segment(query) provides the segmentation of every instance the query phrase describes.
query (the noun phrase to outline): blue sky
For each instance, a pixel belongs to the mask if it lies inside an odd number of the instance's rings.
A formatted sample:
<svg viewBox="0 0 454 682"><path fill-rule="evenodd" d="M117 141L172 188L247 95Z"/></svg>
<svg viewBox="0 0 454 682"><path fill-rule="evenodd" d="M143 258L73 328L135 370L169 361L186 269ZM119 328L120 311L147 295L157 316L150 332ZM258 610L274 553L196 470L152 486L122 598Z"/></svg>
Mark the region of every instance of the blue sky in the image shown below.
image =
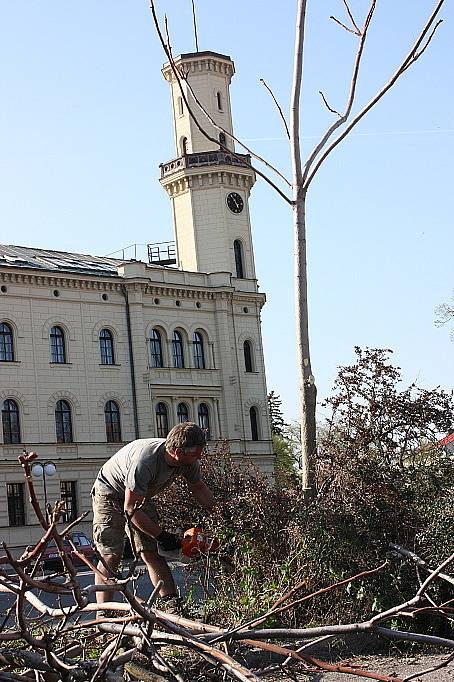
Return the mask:
<svg viewBox="0 0 454 682"><path fill-rule="evenodd" d="M40 0L0 1L0 150L0 242L104 255L130 244L172 239L171 214L168 198L158 182L158 165L175 156L168 87L159 71L164 60L151 21L147 0ZM320 399L329 394L338 366L352 362L354 345L391 348L407 382L417 380L422 386L452 388L454 347L447 329L434 327L434 307L449 299L453 288L452 163L454 156L454 98L452 86L454 27L452 2L440 14L445 19L427 52L331 156L311 187L308 206L309 301L312 358ZM293 52L295 0L265 3L261 0L231 0L230 5L197 0L199 47L231 55L238 70L231 85L235 133L288 173L289 151L278 115L259 79L264 78L272 87L284 110L288 111ZM263 329L268 387L281 394L287 418L297 418L292 275L292 233L290 209L264 183L258 180L251 198L256 264L261 289L268 294L263 314ZM319 90L323 90L333 108L341 109L349 86L350 70L356 47L355 38L328 20L331 13L343 19L342 0L309 1L301 129L304 151L309 151L333 119L320 102ZM386 81L409 48L436 3L431 0L379 0L362 68L357 109ZM191 0L159 0L157 9L168 14L174 53L194 51ZM367 3L355 0L350 4L358 16Z"/></svg>

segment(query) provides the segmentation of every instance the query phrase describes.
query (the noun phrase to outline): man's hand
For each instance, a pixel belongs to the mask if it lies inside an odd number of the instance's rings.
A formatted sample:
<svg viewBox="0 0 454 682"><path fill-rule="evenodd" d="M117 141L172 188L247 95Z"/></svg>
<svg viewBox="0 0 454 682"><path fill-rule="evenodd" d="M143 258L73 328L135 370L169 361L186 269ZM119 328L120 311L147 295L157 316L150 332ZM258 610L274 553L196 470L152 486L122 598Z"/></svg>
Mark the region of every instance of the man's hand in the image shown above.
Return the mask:
<svg viewBox="0 0 454 682"><path fill-rule="evenodd" d="M160 548L165 551L173 551L181 548L181 541L176 535L165 530L162 530L160 534L156 536L156 540Z"/></svg>

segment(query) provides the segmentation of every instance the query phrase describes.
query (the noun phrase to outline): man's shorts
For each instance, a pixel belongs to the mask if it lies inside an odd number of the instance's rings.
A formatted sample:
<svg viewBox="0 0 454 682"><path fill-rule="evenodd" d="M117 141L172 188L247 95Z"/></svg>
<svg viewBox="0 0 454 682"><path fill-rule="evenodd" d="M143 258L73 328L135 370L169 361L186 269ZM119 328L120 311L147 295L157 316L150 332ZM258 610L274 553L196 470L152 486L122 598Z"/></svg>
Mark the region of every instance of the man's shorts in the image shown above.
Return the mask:
<svg viewBox="0 0 454 682"><path fill-rule="evenodd" d="M134 527L130 531L122 508L122 504L116 496L96 485L92 493L93 511L93 539L97 549L102 555L109 554L122 558L123 554L125 535L125 530L130 540L131 545L137 554L143 551L157 551L157 545L155 539ZM153 521L159 524L159 518L154 503L146 499L140 509Z"/></svg>

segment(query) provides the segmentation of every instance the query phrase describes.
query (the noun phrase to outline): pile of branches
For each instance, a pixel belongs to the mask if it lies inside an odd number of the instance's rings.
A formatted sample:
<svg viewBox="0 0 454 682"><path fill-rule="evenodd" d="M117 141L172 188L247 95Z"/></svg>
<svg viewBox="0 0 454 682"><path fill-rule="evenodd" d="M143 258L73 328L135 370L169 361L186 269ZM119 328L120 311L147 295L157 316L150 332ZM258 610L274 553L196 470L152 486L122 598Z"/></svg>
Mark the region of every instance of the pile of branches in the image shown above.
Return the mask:
<svg viewBox="0 0 454 682"><path fill-rule="evenodd" d="M43 514L36 497L30 472L30 464L38 455L24 453L20 458L33 507L43 530L42 539L16 560L4 544L5 557L0 558L0 591L9 594L12 602L0 625L0 680L66 682L106 680L110 682L130 678L151 681L205 679L236 679L245 682L279 674L290 676L292 665L298 664L305 673L327 671L347 673L384 682L405 682L417 676L399 677L381 674L343 663L333 664L313 655L310 651L321 643L345 635L377 635L396 640L424 643L453 651L429 670L418 672L417 677L448 664L454 656L454 640L410 631L395 630L393 626L397 617L412 620L421 612L436 611L440 617L449 619L453 609L454 598L436 604L428 592L436 581L442 581L453 591L454 579L448 572L454 553L433 569L413 553L395 545L392 549L415 565L421 583L413 597L361 622L313 627L264 627L269 620L301 603L317 599L321 594L387 570L388 560L377 567L300 597L307 584L303 581L282 594L266 612L251 620L227 627L221 627L165 613L156 607L159 585L155 586L146 602L136 595L135 582L138 576L136 556L124 575L114 574L102 584L79 585L72 560L62 547L65 539L84 515L60 530L58 524L64 509L63 502L58 502ZM38 570L44 550L51 540L55 540L63 567L62 573L41 576ZM103 604L103 616L98 618L95 591L113 589L122 596L119 600ZM248 650L272 653L276 662L257 663L252 667L246 663ZM97 573L96 567L72 545L74 552L93 574ZM200 660L196 675L193 666L196 659Z"/></svg>

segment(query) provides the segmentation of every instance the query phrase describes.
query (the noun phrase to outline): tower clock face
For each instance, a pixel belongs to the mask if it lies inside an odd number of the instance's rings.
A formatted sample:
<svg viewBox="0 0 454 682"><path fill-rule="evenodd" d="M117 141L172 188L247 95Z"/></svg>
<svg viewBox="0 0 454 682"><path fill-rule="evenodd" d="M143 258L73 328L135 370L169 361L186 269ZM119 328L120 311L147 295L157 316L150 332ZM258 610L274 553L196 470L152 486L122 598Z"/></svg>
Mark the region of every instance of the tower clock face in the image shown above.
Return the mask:
<svg viewBox="0 0 454 682"><path fill-rule="evenodd" d="M242 198L238 193L234 192L230 192L226 197L226 201L227 205L231 212L238 214L242 212L244 207L244 202Z"/></svg>

